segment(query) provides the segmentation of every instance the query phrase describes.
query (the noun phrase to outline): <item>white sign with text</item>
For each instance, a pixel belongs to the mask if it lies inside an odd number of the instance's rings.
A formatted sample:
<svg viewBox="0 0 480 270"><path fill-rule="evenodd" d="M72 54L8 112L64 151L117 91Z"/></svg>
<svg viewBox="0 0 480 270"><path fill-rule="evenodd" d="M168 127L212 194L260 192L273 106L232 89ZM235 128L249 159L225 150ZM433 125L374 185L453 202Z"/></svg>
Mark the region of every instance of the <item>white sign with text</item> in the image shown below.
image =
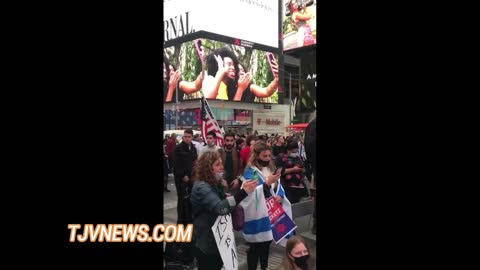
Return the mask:
<svg viewBox="0 0 480 270"><path fill-rule="evenodd" d="M285 113L281 112L261 111L253 111L253 130L257 130L260 135L265 133L269 134L274 133L284 134L285 130Z"/></svg>
<svg viewBox="0 0 480 270"><path fill-rule="evenodd" d="M164 12L163 16L164 26L164 37L168 40L172 40L187 34L203 30L222 35L272 47L278 48L279 26L279 22L278 1L270 0L211 0L207 1L187 0L164 1Z"/></svg>
<svg viewBox="0 0 480 270"><path fill-rule="evenodd" d="M238 270L238 257L236 249L235 239L233 229L231 214L223 216L219 216L212 227L212 229L219 252L223 261L224 265L222 269L231 270Z"/></svg>

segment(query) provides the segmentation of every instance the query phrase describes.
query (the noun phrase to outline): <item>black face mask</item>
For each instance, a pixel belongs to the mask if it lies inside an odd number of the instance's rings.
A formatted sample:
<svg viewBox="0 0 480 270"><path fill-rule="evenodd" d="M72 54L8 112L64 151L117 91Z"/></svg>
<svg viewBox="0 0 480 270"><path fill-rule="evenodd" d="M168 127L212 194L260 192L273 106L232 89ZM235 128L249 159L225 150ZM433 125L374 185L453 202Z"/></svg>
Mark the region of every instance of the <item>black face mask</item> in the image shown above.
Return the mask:
<svg viewBox="0 0 480 270"><path fill-rule="evenodd" d="M307 261L309 257L309 255L303 255L305 256L298 257L294 257L294 260L295 264L303 270L306 270L307 268Z"/></svg>
<svg viewBox="0 0 480 270"><path fill-rule="evenodd" d="M263 167L265 167L269 165L270 161L264 161L260 159L257 159L257 161L259 164L260 165Z"/></svg>

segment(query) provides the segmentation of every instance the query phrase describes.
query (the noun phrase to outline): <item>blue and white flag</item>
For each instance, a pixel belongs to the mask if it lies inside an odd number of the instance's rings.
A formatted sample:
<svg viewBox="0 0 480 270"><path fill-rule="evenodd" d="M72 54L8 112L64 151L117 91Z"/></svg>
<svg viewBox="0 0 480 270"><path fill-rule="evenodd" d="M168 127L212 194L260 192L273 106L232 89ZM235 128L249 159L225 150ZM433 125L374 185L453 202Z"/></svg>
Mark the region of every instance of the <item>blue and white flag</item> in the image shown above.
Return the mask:
<svg viewBox="0 0 480 270"><path fill-rule="evenodd" d="M282 185L281 184L280 180L278 180L277 185L278 186L277 190L276 195L282 197L282 204L281 202L282 207L291 220L293 220L291 204L286 196L285 192ZM289 234L283 239L283 240L279 242L280 245L284 247L286 246L286 243L289 238L294 235L294 232L293 232Z"/></svg>
<svg viewBox="0 0 480 270"><path fill-rule="evenodd" d="M257 178L258 180L258 185L255 191L249 194L240 204L244 210L245 220L243 231L243 236L247 242L261 242L273 240L272 230L265 199L263 191L263 185L266 181L266 177L257 167L248 167L245 171L242 180ZM274 185L272 185L271 194L282 197L282 201L281 205L286 214L292 219L292 211L291 204L286 196L279 179L276 184L277 188L275 193L274 190ZM287 239L294 234L291 233L278 243L285 247Z"/></svg>
<svg viewBox="0 0 480 270"><path fill-rule="evenodd" d="M263 242L273 240L270 221L268 215L263 189L263 184L267 178L255 167L247 167L242 178L245 183L246 179L250 180L256 177L258 180L258 185L255 191L248 194L248 195L240 204L244 210L244 219L245 221L242 234L247 242Z"/></svg>

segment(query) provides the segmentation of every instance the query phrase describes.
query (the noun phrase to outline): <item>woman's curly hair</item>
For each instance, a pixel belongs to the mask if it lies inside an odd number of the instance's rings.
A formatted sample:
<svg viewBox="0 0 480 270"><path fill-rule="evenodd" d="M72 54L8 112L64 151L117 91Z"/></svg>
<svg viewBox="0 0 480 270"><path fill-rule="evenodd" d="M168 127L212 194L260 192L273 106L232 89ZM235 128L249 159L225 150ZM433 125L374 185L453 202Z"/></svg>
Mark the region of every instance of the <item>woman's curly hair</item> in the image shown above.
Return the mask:
<svg viewBox="0 0 480 270"><path fill-rule="evenodd" d="M213 186L217 185L217 181L213 171L213 165L217 160L221 158L219 152L207 151L198 158L195 163L193 170L193 176L192 181L204 181L208 183Z"/></svg>
<svg viewBox="0 0 480 270"><path fill-rule="evenodd" d="M211 53L206 57L207 71L209 75L215 77L218 70L218 64L215 58L215 55L221 56L222 60L226 57L231 58L234 64L235 74L235 79L228 80L227 87L227 94L229 100L233 100L237 90L237 85L239 78L239 68L238 66L240 63L237 57L234 52L227 47L222 47L217 49Z"/></svg>

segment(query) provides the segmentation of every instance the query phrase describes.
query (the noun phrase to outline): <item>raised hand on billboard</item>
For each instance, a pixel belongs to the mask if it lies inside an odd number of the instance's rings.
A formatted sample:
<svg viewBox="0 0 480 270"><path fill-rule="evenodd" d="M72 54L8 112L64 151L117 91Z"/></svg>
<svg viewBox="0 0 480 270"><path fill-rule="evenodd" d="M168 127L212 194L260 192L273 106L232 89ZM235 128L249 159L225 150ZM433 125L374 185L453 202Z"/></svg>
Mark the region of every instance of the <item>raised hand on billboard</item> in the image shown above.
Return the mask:
<svg viewBox="0 0 480 270"><path fill-rule="evenodd" d="M238 88L242 88L243 90L247 88L251 80L251 75L250 71L239 77L238 84Z"/></svg>
<svg viewBox="0 0 480 270"><path fill-rule="evenodd" d="M195 81L190 82L186 81L181 81L178 88L186 94L190 94L194 93L198 91L202 88L203 76L203 72L201 72L197 77Z"/></svg>
<svg viewBox="0 0 480 270"><path fill-rule="evenodd" d="M168 85L168 91L165 100L165 102L169 102L172 101L173 95L175 89L180 76L180 71L176 71L174 72L170 72L170 79Z"/></svg>
<svg viewBox="0 0 480 270"><path fill-rule="evenodd" d="M250 85L251 77L251 73L249 72L245 73L241 73L237 85L237 91L234 97L234 101L241 101L242 96L246 88Z"/></svg>
<svg viewBox="0 0 480 270"><path fill-rule="evenodd" d="M225 65L223 60L221 56L217 55L214 55L215 58L218 64L218 69L217 74L221 74L223 78L223 76L228 73L229 68Z"/></svg>
<svg viewBox="0 0 480 270"><path fill-rule="evenodd" d="M267 87L261 87L255 84L251 84L250 86L250 90L256 97L263 98L272 96L278 88L278 81L279 83L278 74L278 65L274 66L272 64L272 70L274 70L275 74L275 76L273 80L269 84Z"/></svg>
<svg viewBox="0 0 480 270"><path fill-rule="evenodd" d="M272 61L272 67L271 65L273 73L273 74L276 80L277 79L278 81L278 64L276 60L274 58Z"/></svg>
<svg viewBox="0 0 480 270"><path fill-rule="evenodd" d="M180 77L180 71L174 71L176 72L172 72L170 76L169 87L173 87L175 88L178 81Z"/></svg>

